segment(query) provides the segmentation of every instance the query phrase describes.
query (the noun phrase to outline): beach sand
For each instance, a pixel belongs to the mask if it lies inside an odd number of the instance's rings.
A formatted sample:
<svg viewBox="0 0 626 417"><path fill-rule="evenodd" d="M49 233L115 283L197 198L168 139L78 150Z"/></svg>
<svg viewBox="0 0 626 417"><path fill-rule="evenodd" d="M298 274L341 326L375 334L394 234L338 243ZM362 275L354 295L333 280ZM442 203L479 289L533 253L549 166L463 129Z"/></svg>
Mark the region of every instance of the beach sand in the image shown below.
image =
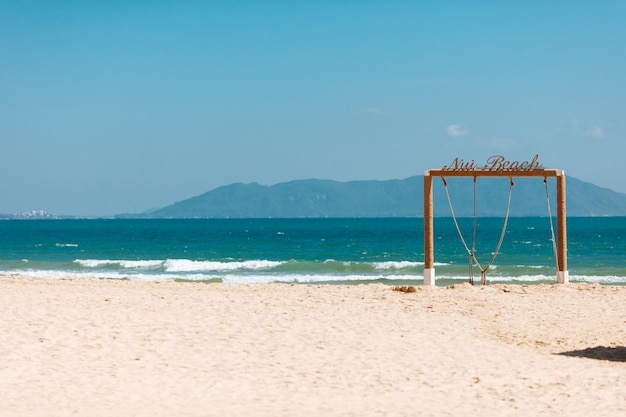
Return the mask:
<svg viewBox="0 0 626 417"><path fill-rule="evenodd" d="M91 279L39 279L0 276L0 416L512 416L626 416L626 287L583 284L551 285L489 285L484 287L462 284L447 288L417 287L417 292L403 293L381 284L351 286L266 284L250 285L118 281Z"/></svg>

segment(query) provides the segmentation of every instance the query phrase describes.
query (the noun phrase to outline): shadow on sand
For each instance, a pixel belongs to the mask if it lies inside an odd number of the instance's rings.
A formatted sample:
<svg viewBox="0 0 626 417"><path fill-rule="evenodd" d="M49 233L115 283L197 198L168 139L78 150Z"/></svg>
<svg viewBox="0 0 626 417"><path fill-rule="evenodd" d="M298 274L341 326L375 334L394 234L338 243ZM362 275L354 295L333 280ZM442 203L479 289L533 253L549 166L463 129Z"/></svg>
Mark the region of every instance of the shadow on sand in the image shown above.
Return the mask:
<svg viewBox="0 0 626 417"><path fill-rule="evenodd" d="M600 346L580 350L570 351L559 353L559 355L579 357L602 360L617 362L626 362L626 346L608 347Z"/></svg>

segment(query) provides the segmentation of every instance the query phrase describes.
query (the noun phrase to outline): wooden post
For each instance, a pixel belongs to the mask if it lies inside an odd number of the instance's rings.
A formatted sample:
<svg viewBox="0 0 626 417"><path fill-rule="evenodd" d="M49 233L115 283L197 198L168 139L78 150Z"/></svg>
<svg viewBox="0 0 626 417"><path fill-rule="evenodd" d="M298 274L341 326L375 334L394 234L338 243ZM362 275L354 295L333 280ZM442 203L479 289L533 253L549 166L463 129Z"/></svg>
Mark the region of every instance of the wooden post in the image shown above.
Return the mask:
<svg viewBox="0 0 626 417"><path fill-rule="evenodd" d="M429 171L426 171L424 175L424 270L423 285L435 285L434 254L433 207L432 178Z"/></svg>
<svg viewBox="0 0 626 417"><path fill-rule="evenodd" d="M561 175L556 177L557 205L557 239L558 243L557 250L557 283L565 284L569 282L567 267L567 242L566 219L566 180L564 171L561 171Z"/></svg>

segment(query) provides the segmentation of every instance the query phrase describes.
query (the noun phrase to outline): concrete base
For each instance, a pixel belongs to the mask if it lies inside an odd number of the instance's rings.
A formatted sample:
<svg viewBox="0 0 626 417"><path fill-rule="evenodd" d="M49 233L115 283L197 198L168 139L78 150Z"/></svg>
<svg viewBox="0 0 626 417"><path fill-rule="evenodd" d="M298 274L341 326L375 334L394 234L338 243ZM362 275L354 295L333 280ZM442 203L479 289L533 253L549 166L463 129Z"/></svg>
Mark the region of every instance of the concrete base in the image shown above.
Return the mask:
<svg viewBox="0 0 626 417"><path fill-rule="evenodd" d="M424 270L423 281L423 285L428 286L434 286L435 284L435 269L433 268L425 268Z"/></svg>
<svg viewBox="0 0 626 417"><path fill-rule="evenodd" d="M557 271L557 283L561 284L565 284L569 283L569 278L568 271Z"/></svg>

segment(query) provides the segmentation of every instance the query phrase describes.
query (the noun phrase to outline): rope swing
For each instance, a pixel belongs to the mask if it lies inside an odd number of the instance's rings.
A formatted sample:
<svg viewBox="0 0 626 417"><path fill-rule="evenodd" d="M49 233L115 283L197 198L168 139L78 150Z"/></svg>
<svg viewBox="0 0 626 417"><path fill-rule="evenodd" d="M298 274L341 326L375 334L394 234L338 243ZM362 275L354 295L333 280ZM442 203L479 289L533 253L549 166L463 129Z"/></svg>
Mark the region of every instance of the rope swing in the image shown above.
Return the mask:
<svg viewBox="0 0 626 417"><path fill-rule="evenodd" d="M423 190L424 198L424 285L436 285L435 271L434 234L433 178L438 177L442 178L447 199L455 226L468 257L470 283L474 283L473 268L478 267L481 272L481 282L485 285L487 272L494 262L500 251L507 229L510 212L514 179L519 177L528 178L543 178L545 184L552 243L555 252L556 280L557 284L565 284L569 282L569 274L567 268L567 239L566 178L563 170L543 168L542 164L538 161L539 156L535 155L532 160L524 161L509 160L502 155L491 155L484 164L473 160L468 161L457 157L449 165L445 165L439 169L432 169L424 171L424 186ZM509 178L509 189L506 214L499 240L488 264L483 266L477 258L476 242L477 226L477 177L504 178ZM467 241L462 233L452 205L447 184L447 179L456 177L474 178L474 213L472 242ZM549 199L549 178L555 178L556 184L556 222L552 222L552 210ZM480 248L485 247L481 243Z"/></svg>
<svg viewBox="0 0 626 417"><path fill-rule="evenodd" d="M549 220L551 233L551 238L556 269L558 274L558 256L557 241L555 235L554 227L553 222L553 217L551 209L551 205L549 195L548 181L547 177L544 177L544 181L546 196Z"/></svg>
<svg viewBox="0 0 626 417"><path fill-rule="evenodd" d="M458 223L453 207L449 193L447 182L444 176L441 176L442 181L454 223L462 243L468 254L469 281L473 286L474 282L473 266L479 267L481 274L481 285L486 285L486 276L487 270L491 267L500 251L506 232L510 212L512 191L515 184L512 177L509 177L510 183L506 212L504 221L498 243L489 263L484 268L480 263L476 255L477 210L476 208L477 196L477 177L473 176L473 225L472 244L471 249L467 244Z"/></svg>

